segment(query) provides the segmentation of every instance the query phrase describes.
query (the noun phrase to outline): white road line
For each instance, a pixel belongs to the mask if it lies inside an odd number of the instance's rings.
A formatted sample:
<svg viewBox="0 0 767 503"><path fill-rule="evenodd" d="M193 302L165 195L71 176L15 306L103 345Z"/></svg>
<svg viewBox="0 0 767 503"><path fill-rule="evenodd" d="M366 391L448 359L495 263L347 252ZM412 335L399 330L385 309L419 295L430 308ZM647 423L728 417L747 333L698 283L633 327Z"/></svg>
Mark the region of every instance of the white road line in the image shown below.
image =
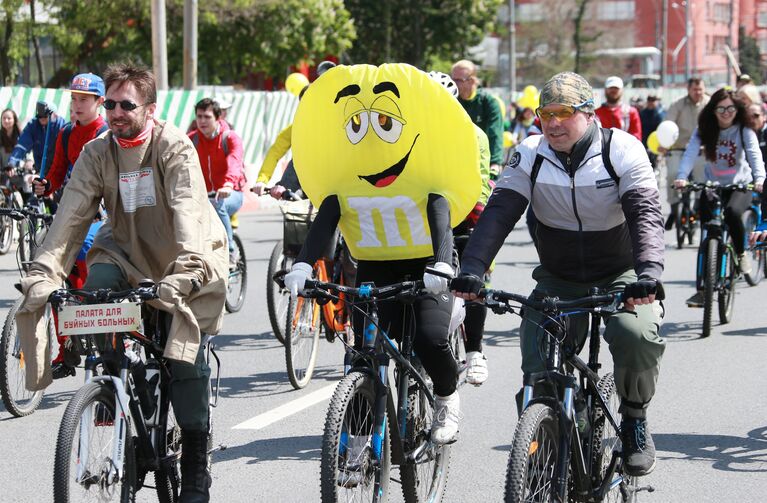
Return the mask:
<svg viewBox="0 0 767 503"><path fill-rule="evenodd" d="M337 384L332 384L309 394L254 417L232 427L232 429L247 429L256 430L265 428L273 423L288 417L316 404L327 400L332 396Z"/></svg>

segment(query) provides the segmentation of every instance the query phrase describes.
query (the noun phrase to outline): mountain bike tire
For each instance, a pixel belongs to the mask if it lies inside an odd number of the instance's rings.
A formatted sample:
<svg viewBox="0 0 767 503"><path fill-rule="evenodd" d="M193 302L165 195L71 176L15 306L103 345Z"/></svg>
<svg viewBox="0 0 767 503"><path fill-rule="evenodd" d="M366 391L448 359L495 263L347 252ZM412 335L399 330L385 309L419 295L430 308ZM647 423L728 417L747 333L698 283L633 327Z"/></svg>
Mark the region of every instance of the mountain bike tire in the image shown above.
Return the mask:
<svg viewBox="0 0 767 503"><path fill-rule="evenodd" d="M330 401L326 417L322 443L320 477L321 503L335 503L351 501L372 501L376 480L380 483L380 501L387 501L391 463L391 457L388 421L384 421L385 426L382 441L380 459L379 463L373 463L371 443L375 428L375 383L371 377L361 372L350 372L339 382ZM356 456L349 460L348 450L356 439L367 437L367 446ZM358 479L352 478L360 474Z"/></svg>
<svg viewBox="0 0 767 503"><path fill-rule="evenodd" d="M744 274L745 279L750 286L755 286L759 284L764 277L766 273L765 249L755 249L747 252L751 255L752 270L749 274ZM755 211L750 209L744 213L744 220L745 236L749 236L751 232L755 230L759 222Z"/></svg>
<svg viewBox="0 0 767 503"><path fill-rule="evenodd" d="M511 451L508 460L505 487L505 503L517 503L528 501L531 494L536 494L536 501L555 501L555 483L559 445L559 426L556 413L547 404L533 403L524 410L517 424Z"/></svg>
<svg viewBox="0 0 767 503"><path fill-rule="evenodd" d="M245 302L247 290L247 267L245 251L243 244L240 238L237 234L233 234L233 240L238 252L237 262L235 268L229 272L229 282L225 304L225 308L228 313L234 313L240 311Z"/></svg>
<svg viewBox="0 0 767 503"><path fill-rule="evenodd" d="M707 242L704 260L704 307L702 332L701 336L705 338L710 336L712 323L714 293L717 288L718 278L719 240L715 238L711 238Z"/></svg>
<svg viewBox="0 0 767 503"><path fill-rule="evenodd" d="M270 257L267 271L266 286L266 291L267 309L269 318L273 333L280 343L284 344L285 340L285 330L287 318L287 310L289 306L290 295L289 291L279 286L273 279L274 274L281 270L289 270L293 262L293 258L284 255L283 242L282 239L275 244Z"/></svg>
<svg viewBox="0 0 767 503"><path fill-rule="evenodd" d="M289 301L284 342L287 371L289 380L294 389L303 389L311 380L316 362L319 344L319 334L322 324L321 309L316 299L310 298L298 297Z"/></svg>
<svg viewBox="0 0 767 503"><path fill-rule="evenodd" d="M726 261L724 269L724 276L720 278L721 282L721 287L718 291L717 299L720 324L724 324L728 323L732 320L735 298L735 291L738 279L738 269L732 246L730 246L726 257L721 258Z"/></svg>
<svg viewBox="0 0 767 503"><path fill-rule="evenodd" d="M110 383L91 381L80 388L68 404L61 421L57 439L54 469L54 503L63 503L84 500L86 495L94 500L111 500L111 493L120 493L120 503L131 503L135 502L136 482L136 457L130 423L126 422L123 468L124 472L122 480L109 483L98 477L97 473L103 475L103 467L111 465L112 448L101 450L93 448L94 436L114 440L115 394ZM89 433L89 454L101 452L105 457L90 465L90 456L83 461L79 444L81 424L87 424L92 427ZM86 463L86 473L91 477L83 477L91 483L76 482L72 469L82 462ZM92 466L94 470L88 470L87 466Z"/></svg>

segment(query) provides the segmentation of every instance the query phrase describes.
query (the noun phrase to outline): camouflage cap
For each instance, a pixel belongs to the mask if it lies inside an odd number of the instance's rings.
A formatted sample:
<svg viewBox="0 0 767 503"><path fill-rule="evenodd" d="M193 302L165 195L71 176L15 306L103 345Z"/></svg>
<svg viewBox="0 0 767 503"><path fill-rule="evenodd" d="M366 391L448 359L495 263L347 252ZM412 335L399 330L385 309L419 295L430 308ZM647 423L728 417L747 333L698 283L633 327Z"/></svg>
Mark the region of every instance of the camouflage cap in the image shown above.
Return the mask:
<svg viewBox="0 0 767 503"><path fill-rule="evenodd" d="M555 75L544 84L540 94L540 107L542 108L550 104L559 104L574 107L583 112L594 112L594 107L593 91L587 80L580 75L572 72L562 72Z"/></svg>

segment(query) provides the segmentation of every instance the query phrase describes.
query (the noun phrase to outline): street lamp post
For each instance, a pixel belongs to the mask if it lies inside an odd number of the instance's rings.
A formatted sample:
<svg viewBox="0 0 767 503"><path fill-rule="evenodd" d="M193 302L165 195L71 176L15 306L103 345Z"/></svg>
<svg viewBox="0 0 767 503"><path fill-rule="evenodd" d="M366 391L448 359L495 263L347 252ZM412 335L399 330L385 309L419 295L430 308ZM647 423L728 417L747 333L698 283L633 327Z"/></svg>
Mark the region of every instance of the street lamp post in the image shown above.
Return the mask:
<svg viewBox="0 0 767 503"><path fill-rule="evenodd" d="M509 56L510 74L510 93L509 102L514 101L516 89L516 27L515 4L515 0L509 0L509 23L510 27L509 32L509 42L510 52Z"/></svg>

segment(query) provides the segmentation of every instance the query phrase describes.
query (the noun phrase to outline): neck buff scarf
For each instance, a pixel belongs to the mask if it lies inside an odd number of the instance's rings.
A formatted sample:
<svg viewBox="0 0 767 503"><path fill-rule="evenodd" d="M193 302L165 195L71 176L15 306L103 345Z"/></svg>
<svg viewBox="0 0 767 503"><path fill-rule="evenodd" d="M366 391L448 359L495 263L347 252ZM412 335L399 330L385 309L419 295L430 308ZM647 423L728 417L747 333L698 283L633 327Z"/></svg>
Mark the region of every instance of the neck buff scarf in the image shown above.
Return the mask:
<svg viewBox="0 0 767 503"><path fill-rule="evenodd" d="M121 148L131 148L136 147L141 145L148 139L152 132L154 126L154 122L152 118L148 118L146 125L142 131L137 134L134 138L125 139L112 136Z"/></svg>

